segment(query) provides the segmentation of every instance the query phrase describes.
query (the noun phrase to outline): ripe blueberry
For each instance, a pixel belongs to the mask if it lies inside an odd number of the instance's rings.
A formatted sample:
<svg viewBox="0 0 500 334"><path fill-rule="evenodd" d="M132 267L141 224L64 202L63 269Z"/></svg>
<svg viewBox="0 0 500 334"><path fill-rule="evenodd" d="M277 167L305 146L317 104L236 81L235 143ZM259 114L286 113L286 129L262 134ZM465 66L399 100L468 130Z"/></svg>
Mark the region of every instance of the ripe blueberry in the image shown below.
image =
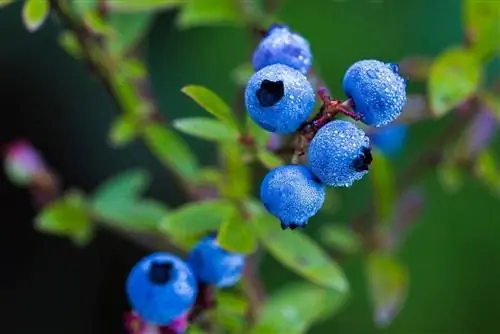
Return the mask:
<svg viewBox="0 0 500 334"><path fill-rule="evenodd" d="M197 282L189 266L176 256L166 253L157 252L145 257L134 266L129 274L126 283L126 288L129 301L132 307L146 322L157 325L168 325L177 318L187 312L193 305L196 299L197 293Z"/></svg>
<svg viewBox="0 0 500 334"><path fill-rule="evenodd" d="M273 25L268 31L266 35L257 47L253 55L252 63L255 71L258 71L267 66L275 64L281 64L286 65L300 71L303 75L307 75L312 64L312 55L309 43L301 36L295 33L291 32L287 26L279 25Z"/></svg>
<svg viewBox="0 0 500 334"><path fill-rule="evenodd" d="M302 123L306 121L313 109L315 102L315 95L312 87L306 77L299 72L285 65L277 64L268 66L257 72L251 77L246 88L245 95L245 101L247 110L251 119L267 131L282 134L292 133L297 130Z"/></svg>
<svg viewBox="0 0 500 334"><path fill-rule="evenodd" d="M308 163L312 171L320 181L329 186L346 187L351 186L353 182L362 178L367 172L372 159L369 139L362 130L358 129L354 124L346 121L339 120L335 120L323 126L316 134L309 146L308 151Z"/></svg>
<svg viewBox="0 0 500 334"><path fill-rule="evenodd" d="M218 244L214 236L208 236L196 244L189 254L187 260L198 280L206 284L212 284L219 288L228 287L235 285L241 277L245 262L244 255L226 251Z"/></svg>
<svg viewBox="0 0 500 334"><path fill-rule="evenodd" d="M325 197L325 191L324 187L314 176L307 167L298 165L288 165L278 167L269 171L261 183L260 192L261 201L269 212L280 220L282 229L294 229L298 227L305 227L309 219L317 213L323 205Z"/></svg>
<svg viewBox="0 0 500 334"><path fill-rule="evenodd" d="M398 154L403 147L407 135L408 129L408 125L399 123L401 124L390 124L380 128L373 129L369 135L371 141L373 145L378 148L381 152L387 156L392 156Z"/></svg>
<svg viewBox="0 0 500 334"><path fill-rule="evenodd" d="M395 64L389 64L376 60L362 60L353 64L346 72L343 81L343 87L347 96L353 100L355 111L362 116L362 120L365 124L377 127L385 125L395 120L400 114L406 102L406 80L399 75L399 67Z"/></svg>

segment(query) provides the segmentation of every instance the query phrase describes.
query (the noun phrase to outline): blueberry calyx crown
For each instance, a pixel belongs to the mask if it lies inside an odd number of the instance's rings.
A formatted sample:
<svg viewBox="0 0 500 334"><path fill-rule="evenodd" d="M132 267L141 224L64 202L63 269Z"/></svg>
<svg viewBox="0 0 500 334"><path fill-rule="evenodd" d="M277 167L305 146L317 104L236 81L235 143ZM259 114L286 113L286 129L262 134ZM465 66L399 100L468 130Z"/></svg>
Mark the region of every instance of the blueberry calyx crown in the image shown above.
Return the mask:
<svg viewBox="0 0 500 334"><path fill-rule="evenodd" d="M291 230L295 230L296 228L300 228L304 229L305 228L305 224L303 224L291 223L287 224L283 222L281 222L281 226L282 230L291 229Z"/></svg>
<svg viewBox="0 0 500 334"><path fill-rule="evenodd" d="M288 26L283 24L273 23L264 34L264 37L266 37L270 35L272 33L277 29L289 29L289 27Z"/></svg>
<svg viewBox="0 0 500 334"><path fill-rule="evenodd" d="M387 63L387 65L395 74L399 74L400 72L399 65L394 63Z"/></svg>
<svg viewBox="0 0 500 334"><path fill-rule="evenodd" d="M352 165L354 170L358 172L368 171L370 165L373 160L372 154L371 153L371 149L367 147L363 147L362 149L362 153L356 158L354 160Z"/></svg>
<svg viewBox="0 0 500 334"><path fill-rule="evenodd" d="M162 285L167 283L172 277L171 277L173 267L172 263L168 262L160 262L156 261L151 264L149 271L149 275L148 277L150 281L150 282L158 285Z"/></svg>
<svg viewBox="0 0 500 334"><path fill-rule="evenodd" d="M262 107L269 107L273 106L279 102L283 98L284 94L284 84L282 80L276 81L271 81L266 79L262 81L259 89L257 90L256 95L257 99Z"/></svg>

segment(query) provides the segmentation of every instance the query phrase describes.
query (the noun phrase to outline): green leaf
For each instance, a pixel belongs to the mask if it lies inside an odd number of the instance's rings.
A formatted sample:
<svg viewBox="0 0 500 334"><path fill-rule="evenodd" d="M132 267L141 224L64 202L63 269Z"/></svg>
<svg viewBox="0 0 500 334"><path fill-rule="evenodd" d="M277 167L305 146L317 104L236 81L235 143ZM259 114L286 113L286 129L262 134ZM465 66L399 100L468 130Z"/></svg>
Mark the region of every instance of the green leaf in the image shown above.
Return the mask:
<svg viewBox="0 0 500 334"><path fill-rule="evenodd" d="M221 247L228 251L243 254L249 254L255 251L257 247L257 241L252 229L250 228L248 224L239 213L235 211L233 214L227 217L220 227L217 237L217 240Z"/></svg>
<svg viewBox="0 0 500 334"><path fill-rule="evenodd" d="M123 200L119 201L108 202L104 205L94 208L94 215L104 223L121 228L142 231L157 231L162 220L168 213L168 209L163 203L152 200L145 200L135 201L125 198Z"/></svg>
<svg viewBox="0 0 500 334"><path fill-rule="evenodd" d="M50 8L48 0L28 0L23 4L22 15L23 21L25 25L29 32L33 32L39 29L45 21L49 14Z"/></svg>
<svg viewBox="0 0 500 334"><path fill-rule="evenodd" d="M136 46L139 41L146 35L152 23L153 15L154 14L146 12L147 13L111 13L109 16L109 23L113 29L113 35L108 40L108 47L111 53L116 57L121 57Z"/></svg>
<svg viewBox="0 0 500 334"><path fill-rule="evenodd" d="M474 166L474 170L475 174L479 180L491 190L495 195L500 196L500 178L499 165L494 155L488 150L483 150L478 156Z"/></svg>
<svg viewBox="0 0 500 334"><path fill-rule="evenodd" d="M281 334L293 334L306 333L313 324L334 313L342 306L345 300L345 294L323 289L314 285L303 283L293 283L287 285L271 295L265 304L255 327L250 334L262 334L266 333Z"/></svg>
<svg viewBox="0 0 500 334"><path fill-rule="evenodd" d="M140 169L129 170L112 177L107 180L97 188L92 196L92 206L95 208L101 206L106 206L108 202L128 200L136 200L146 190L150 183L150 177L147 171Z"/></svg>
<svg viewBox="0 0 500 334"><path fill-rule="evenodd" d="M116 148L124 146L130 143L136 138L137 134L136 123L133 117L129 115L123 115L115 119L111 126L109 137L112 146Z"/></svg>
<svg viewBox="0 0 500 334"><path fill-rule="evenodd" d="M231 76L232 80L238 85L243 87L247 87L246 86L250 77L254 74L254 70L253 67L251 63L248 62L240 65L232 71Z"/></svg>
<svg viewBox="0 0 500 334"><path fill-rule="evenodd" d="M244 159L244 153L242 147L235 144L228 143L224 144L221 144L220 148L222 153L226 172L224 176L221 192L225 197L236 199L246 198L249 194L251 190L251 171L249 165Z"/></svg>
<svg viewBox="0 0 500 334"><path fill-rule="evenodd" d="M463 48L456 47L447 50L442 53L436 58L431 66L428 83L428 90L430 106L436 116L441 117L456 107L476 93L481 82L482 76L482 72L481 65L475 57L473 53Z"/></svg>
<svg viewBox="0 0 500 334"><path fill-rule="evenodd" d="M299 230L287 231L281 230L280 223L273 217L269 215L262 215L254 218L250 224L255 230L256 234L264 245L273 256L284 265L310 281L324 287L330 288L342 292L347 292L348 288L348 283L342 269L325 253L323 249L310 238Z"/></svg>
<svg viewBox="0 0 500 334"><path fill-rule="evenodd" d="M204 234L218 230L223 221L233 214L235 209L232 203L228 201L220 199L190 203L184 205L177 209L170 212L162 221L160 227L163 232L174 238L198 237Z"/></svg>
<svg viewBox="0 0 500 334"><path fill-rule="evenodd" d="M207 140L223 142L228 141L236 141L239 136L237 131L233 128L231 128L215 119L204 117L192 117L188 118L177 119L173 123L173 127L178 130L184 133Z"/></svg>
<svg viewBox="0 0 500 334"><path fill-rule="evenodd" d="M35 228L41 232L58 236L63 236L71 238L75 244L83 246L89 242L92 236L93 228L94 227L87 211L84 195L77 191L70 191L61 198L42 210L35 219Z"/></svg>
<svg viewBox="0 0 500 334"><path fill-rule="evenodd" d="M222 309L226 313L233 313L239 315L245 315L247 311L249 306L249 302L242 296L234 293L221 290L215 290L215 299L217 304L217 308Z"/></svg>
<svg viewBox="0 0 500 334"><path fill-rule="evenodd" d="M82 50L78 40L76 36L73 32L67 31L65 31L60 34L58 38L59 44L64 48L66 52L72 56L77 59L81 58L82 54Z"/></svg>
<svg viewBox="0 0 500 334"><path fill-rule="evenodd" d="M194 181L198 179L199 165L196 157L187 144L174 132L158 124L150 124L145 129L144 134L146 143L152 152L162 163L173 171L187 180Z"/></svg>
<svg viewBox="0 0 500 334"><path fill-rule="evenodd" d="M357 253L361 250L362 246L361 238L350 229L345 226L337 225L339 224L333 225L328 224L322 227L319 235L322 240L327 246L340 251L346 254L352 255Z"/></svg>
<svg viewBox="0 0 500 334"><path fill-rule="evenodd" d="M263 166L269 169L271 169L280 166L284 164L284 161L278 156L264 148L258 150L257 155L258 160L260 161Z"/></svg>
<svg viewBox="0 0 500 334"><path fill-rule="evenodd" d="M111 27L107 23L103 17L96 11L87 11L83 13L83 19L87 28L91 30L94 33L103 35L107 37L111 36L113 31Z"/></svg>
<svg viewBox="0 0 500 334"><path fill-rule="evenodd" d="M486 62L496 53L500 52L500 29L499 25L500 19L500 2L494 1L462 0L463 18L463 23L465 27L471 50L475 53L478 58Z"/></svg>
<svg viewBox="0 0 500 334"><path fill-rule="evenodd" d="M374 149L372 152L373 156L373 161L370 173L374 194L375 208L377 216L378 224L386 225L393 211L394 204L396 199L396 187L393 175L395 175L391 167L389 160L386 159L384 155Z"/></svg>
<svg viewBox="0 0 500 334"><path fill-rule="evenodd" d="M187 0L124 0L122 1L110 1L108 5L113 12L139 12L144 11L151 12L169 9L178 7L185 4Z"/></svg>
<svg viewBox="0 0 500 334"><path fill-rule="evenodd" d="M374 309L374 320L376 325L380 327L387 327L401 309L406 299L409 280L409 277L406 269L398 260L388 253L378 252L372 252L367 259L367 279Z"/></svg>
<svg viewBox="0 0 500 334"><path fill-rule="evenodd" d="M14 3L15 0L0 0L0 8L4 7L10 4Z"/></svg>
<svg viewBox="0 0 500 334"><path fill-rule="evenodd" d="M198 104L205 110L217 118L226 125L231 128L237 129L238 125L235 117L228 105L216 94L210 90L204 87L200 86L191 85L183 87L181 91L192 99Z"/></svg>
<svg viewBox="0 0 500 334"><path fill-rule="evenodd" d="M221 24L242 25L245 21L244 12L237 0L218 0L216 4L205 0L189 0L185 5L178 17L177 23L180 28L190 28L202 25L217 25Z"/></svg>
<svg viewBox="0 0 500 334"><path fill-rule="evenodd" d="M219 290L217 289L215 298L216 302L215 317L216 323L230 333L244 333L246 324L245 317L248 307L248 301L243 296L228 292Z"/></svg>
<svg viewBox="0 0 500 334"><path fill-rule="evenodd" d="M77 1L71 1L69 2L73 9L76 13L81 14L91 11L92 11L98 8L98 0L83 0Z"/></svg>

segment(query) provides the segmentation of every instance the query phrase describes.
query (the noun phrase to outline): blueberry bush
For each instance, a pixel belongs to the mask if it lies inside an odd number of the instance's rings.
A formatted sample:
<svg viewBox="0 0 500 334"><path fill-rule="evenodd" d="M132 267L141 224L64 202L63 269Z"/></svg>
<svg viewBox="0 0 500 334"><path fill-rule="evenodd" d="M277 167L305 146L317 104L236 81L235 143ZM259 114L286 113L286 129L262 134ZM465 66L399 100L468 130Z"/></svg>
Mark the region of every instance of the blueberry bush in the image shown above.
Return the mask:
<svg viewBox="0 0 500 334"><path fill-rule="evenodd" d="M498 163L490 148L500 110L500 98L485 76L486 66L500 53L498 17L482 15L487 11L500 12L500 3L462 0L464 35L462 44L446 46L436 58L410 56L398 62L386 59L360 59L344 70L342 93L329 91L316 64L309 37L296 31L277 17L276 1L202 0L25 0L22 6L22 19L28 32L35 33L48 19L55 19L62 29L59 40L62 49L85 64L90 72L101 81L119 111L109 129L110 144L118 148L140 140L175 178L190 201L176 208L143 195L149 183L149 173L141 169L126 171L107 180L90 194L73 188L61 189L58 175L27 140L14 141L5 151L4 168L11 182L30 191L40 210L34 227L41 232L69 238L80 248L88 244L99 227L112 230L148 248L152 253L132 267L125 286L131 307L124 324L133 334L156 333L306 333L314 325L334 316L354 294L339 262L350 255L362 254L366 269L365 273L375 325L385 327L402 311L409 289L409 272L397 253L411 227L421 213L426 194L419 182L428 171L437 169L441 185L450 192L456 191L464 174L470 176L498 195L500 188ZM167 121L160 112L155 96L146 92L151 77L141 51L141 41L156 14L176 10L179 28L237 23L246 27L255 36L252 55L234 73L238 96L236 105L231 106L208 87L193 84L178 88L207 114L203 117L186 117ZM321 211L330 209L325 203L337 192L348 192L363 178L370 178L370 203L346 224L334 224L321 220ZM446 118L450 122L403 167L396 168L393 160L402 150L413 125ZM266 252L302 279L299 283L287 284L271 294L265 292L258 261ZM181 133L211 142L217 149L218 165L203 166ZM320 225L321 238L315 238L306 232L311 224ZM411 92L411 83L425 84L426 95ZM1 7L15 1L0 0Z"/></svg>

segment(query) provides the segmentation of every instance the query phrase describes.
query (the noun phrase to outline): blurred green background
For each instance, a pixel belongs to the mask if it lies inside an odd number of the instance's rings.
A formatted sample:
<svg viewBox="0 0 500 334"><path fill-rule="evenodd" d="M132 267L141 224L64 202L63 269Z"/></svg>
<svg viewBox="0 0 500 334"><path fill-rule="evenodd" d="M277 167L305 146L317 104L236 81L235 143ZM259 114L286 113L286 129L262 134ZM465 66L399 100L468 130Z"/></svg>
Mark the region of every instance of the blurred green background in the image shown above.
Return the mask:
<svg viewBox="0 0 500 334"><path fill-rule="evenodd" d="M497 240L500 230L498 199L494 198L487 189L471 179L465 179L462 190L452 195L442 190L435 175L430 173L424 181L426 194L424 211L402 248L401 255L410 272L410 285L407 302L392 324L386 329L375 329L361 258L351 258L342 263L351 284L351 297L347 305L332 319L311 329L311 333L363 334L376 333L412 334L435 333L492 333L497 331L500 299L500 244ZM28 34L21 21L19 4L0 10L0 83L22 92L26 99L15 101L4 95L7 89L2 88L2 112L5 123L10 112L9 103L22 104L24 112L18 116L19 136L27 135L46 155L48 161L59 169L67 183L90 191L106 177L132 166L146 166L154 173L152 195L176 206L184 201L166 173L141 143L137 142L124 149L114 150L107 146L108 130L114 115L114 105L100 84L89 74L84 65L68 56L57 44L57 25L51 22L34 34ZM462 42L461 12L459 0L383 0L379 1L357 0L286 0L279 11L279 17L309 40L322 75L336 97L342 98L341 79L344 72L354 61L364 58L398 61L411 54L434 56L445 48ZM196 28L180 31L174 26L175 12L169 12L158 16L145 43L145 47L154 87L162 113L171 119L183 116L203 115L203 111L179 91L185 84L199 84L210 88L229 102L234 101L236 87L231 78L231 72L239 65L248 60L251 50L250 34L246 29L227 26ZM318 236L315 222L322 220L334 223L347 221L361 211L369 199L367 178L352 188L339 191L339 211L325 210L310 223L308 234ZM395 166L403 165L423 147L431 135L440 131L445 121L426 121L411 127L409 142L403 154L394 159ZM284 281L299 279L267 256L263 262L264 279L270 291L281 286ZM187 141L197 150L203 163L209 164L215 161L213 146L202 141L186 137ZM410 85L411 92L418 92L422 87Z"/></svg>

